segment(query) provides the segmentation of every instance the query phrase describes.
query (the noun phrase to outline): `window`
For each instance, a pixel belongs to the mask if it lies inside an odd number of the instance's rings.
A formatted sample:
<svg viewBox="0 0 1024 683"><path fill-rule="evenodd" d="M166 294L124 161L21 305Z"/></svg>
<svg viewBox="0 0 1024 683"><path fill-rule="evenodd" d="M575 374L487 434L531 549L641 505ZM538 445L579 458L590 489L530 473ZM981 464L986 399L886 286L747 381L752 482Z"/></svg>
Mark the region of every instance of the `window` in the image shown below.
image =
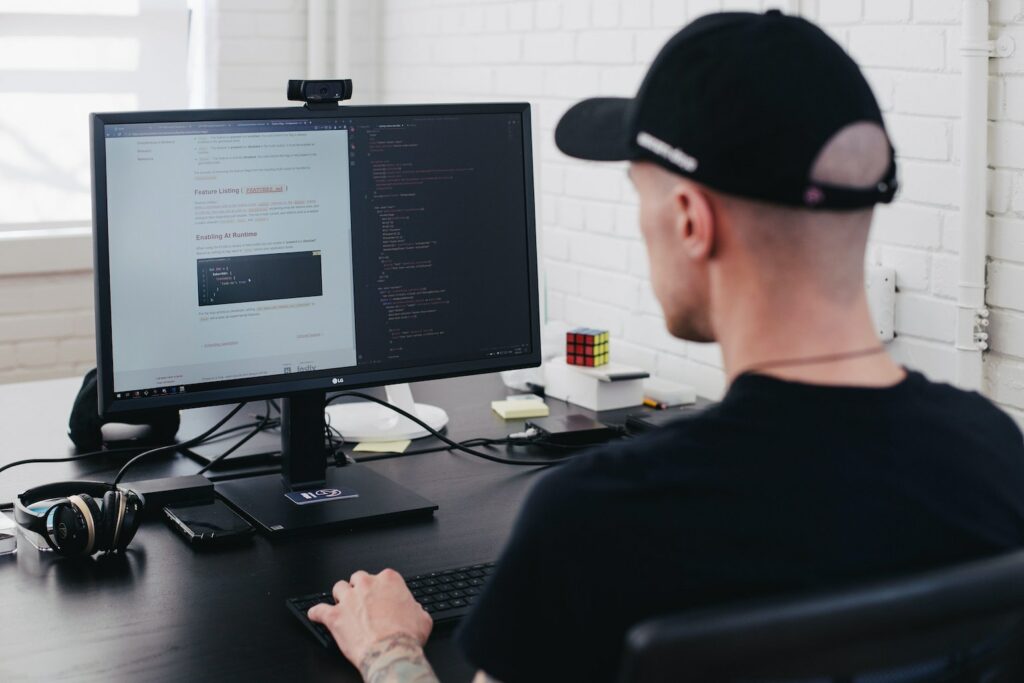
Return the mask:
<svg viewBox="0 0 1024 683"><path fill-rule="evenodd" d="M91 205L88 114L92 112L187 108L188 14L185 0L6 0L0 3L0 230L61 230L90 224Z"/></svg>

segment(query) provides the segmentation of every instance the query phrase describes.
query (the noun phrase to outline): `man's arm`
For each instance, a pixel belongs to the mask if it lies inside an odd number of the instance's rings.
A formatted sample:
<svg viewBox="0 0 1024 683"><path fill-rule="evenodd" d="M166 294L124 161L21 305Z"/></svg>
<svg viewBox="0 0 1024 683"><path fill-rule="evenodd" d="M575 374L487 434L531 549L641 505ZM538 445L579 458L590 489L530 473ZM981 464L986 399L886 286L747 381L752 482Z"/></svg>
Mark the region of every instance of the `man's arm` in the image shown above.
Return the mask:
<svg viewBox="0 0 1024 683"><path fill-rule="evenodd" d="M359 665L360 671L366 683L439 683L437 678L425 657L420 643L413 637L406 633L398 633L381 639L372 645Z"/></svg>
<svg viewBox="0 0 1024 683"><path fill-rule="evenodd" d="M438 683L438 679L426 659L421 646L412 638L406 634L397 634L383 639L371 647L360 667L365 683ZM482 671L478 671L472 683L500 683Z"/></svg>
<svg viewBox="0 0 1024 683"><path fill-rule="evenodd" d="M344 655L358 667L366 683L438 683L438 679L426 659L422 649L432 629L433 621L411 594L401 576L393 570L387 569L375 576L359 570L348 581L339 581L332 590L337 605L317 604L308 611L308 618L328 628ZM474 678L474 683L498 683L481 671Z"/></svg>

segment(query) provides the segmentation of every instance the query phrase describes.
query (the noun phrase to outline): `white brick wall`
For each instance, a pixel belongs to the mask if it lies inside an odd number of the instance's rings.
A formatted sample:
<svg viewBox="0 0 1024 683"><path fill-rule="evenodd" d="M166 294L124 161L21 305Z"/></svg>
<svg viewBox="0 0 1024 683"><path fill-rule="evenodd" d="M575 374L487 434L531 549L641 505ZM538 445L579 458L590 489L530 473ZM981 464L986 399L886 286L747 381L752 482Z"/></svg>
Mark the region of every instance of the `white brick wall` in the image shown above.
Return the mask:
<svg viewBox="0 0 1024 683"><path fill-rule="evenodd" d="M12 382L78 375L95 364L95 345L93 333L92 295L93 283L91 271L82 272L11 277L0 277L0 382Z"/></svg>
<svg viewBox="0 0 1024 683"><path fill-rule="evenodd" d="M706 11L779 7L790 11L798 3L761 0L510 0L484 3L470 0L388 0L380 4L379 37L384 47L379 66L381 99L392 102L525 99L534 105L538 206L549 319L608 327L616 338L616 357L695 385L712 396L724 388L717 349L673 340L664 330L660 313L646 283L646 263L635 220L636 200L619 166L595 165L564 158L552 145L553 129L562 112L579 98L591 95L632 95L656 50L683 24ZM959 157L959 0L806 0L800 4L804 14L821 23L861 64L881 103L900 156L903 189L898 203L878 210L868 262L896 269L899 288L894 356L938 379L951 380L957 278ZM986 391L1019 417L1024 416L1024 390L1012 383L1024 375L1024 145L1024 50L1011 58L993 61L991 87L990 172L992 349L986 360ZM1008 30L1024 45L1024 13L1020 0L992 0L993 35ZM463 45L473 49L456 57Z"/></svg>
<svg viewBox="0 0 1024 683"><path fill-rule="evenodd" d="M803 8L859 60L881 103L900 155L903 190L897 204L879 209L867 261L896 269L899 289L893 354L901 361L939 379L950 379L955 357L951 341L957 280L960 79L959 74L960 0L420 0L377 0L373 20L366 0L346 0L335 6L355 8L349 34L354 75L377 74L374 84L355 83L360 102L374 96L390 102L528 100L533 104L538 208L548 318L574 324L603 325L613 331L617 358L696 385L704 394L717 395L724 387L717 348L674 341L664 330L659 310L646 282L647 263L636 225L636 199L619 166L595 165L564 158L552 144L553 129L563 111L582 96L633 94L651 58L671 34L694 16L721 9ZM1024 421L1024 17L1022 0L991 0L992 36L1007 32L1019 45L1012 58L992 60L990 89L989 172L991 351L986 357L986 392ZM259 106L282 104L284 80L305 73L306 0L211 0L210 91L218 94L209 106ZM77 274L0 279L0 382L76 372L91 360L90 274ZM49 312L35 312L34 301Z"/></svg>

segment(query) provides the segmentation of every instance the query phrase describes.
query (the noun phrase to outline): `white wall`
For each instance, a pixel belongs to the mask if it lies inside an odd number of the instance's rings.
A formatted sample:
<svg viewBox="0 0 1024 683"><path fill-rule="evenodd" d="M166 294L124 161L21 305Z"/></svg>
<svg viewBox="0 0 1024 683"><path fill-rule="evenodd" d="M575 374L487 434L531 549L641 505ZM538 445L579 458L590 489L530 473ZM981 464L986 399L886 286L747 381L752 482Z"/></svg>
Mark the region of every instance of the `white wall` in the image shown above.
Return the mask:
<svg viewBox="0 0 1024 683"><path fill-rule="evenodd" d="M93 336L92 290L93 282L91 271L77 271L69 273L9 276L0 278L0 383L78 375L95 365L95 344Z"/></svg>
<svg viewBox="0 0 1024 683"><path fill-rule="evenodd" d="M611 329L615 358L641 364L658 374L696 384L703 393L717 394L723 385L717 348L674 341L664 330L660 313L646 282L646 262L636 223L636 199L620 167L565 159L552 145L553 128L562 112L578 98L594 95L632 95L653 55L671 34L692 18L719 9L801 8L803 14L821 23L861 63L878 96L899 153L903 188L898 203L878 210L868 262L896 268L899 289L893 355L937 379L952 379L958 233L959 0L813 0L800 3L763 0L558 0L498 2L459 0L386 0L379 20L382 97L389 101L526 99L535 105L539 206L549 318ZM1006 32L1016 37L1019 49L1011 58L992 61L990 150L992 154L990 302L993 306L992 349L986 360L986 390L1019 419L1024 418L1024 180L1024 10L1019 0L992 0L993 33Z"/></svg>
<svg viewBox="0 0 1024 683"><path fill-rule="evenodd" d="M60 272L23 274L17 264L6 270L6 259L0 259L0 383L79 375L96 363L93 323L93 284L88 241L80 240L65 242L55 240L28 250L34 261L46 262L48 251L62 250L74 252L57 260L79 264L70 271L62 264ZM208 67L201 90L193 100L209 107L286 106L285 89L288 78L302 78L306 72L306 0L204 0L198 4L205 13L205 61ZM0 249L10 248L0 240Z"/></svg>
<svg viewBox="0 0 1024 683"><path fill-rule="evenodd" d="M356 81L357 103L375 95L384 101L527 100L534 104L538 204L549 319L610 328L616 358L642 365L658 374L696 384L703 393L716 395L723 386L717 349L670 339L646 282L646 259L636 226L636 200L620 166L588 164L564 158L552 145L552 130L562 112L577 99L597 94L632 95L656 50L685 22L710 10L800 6L805 15L822 23L861 62L880 100L899 151L903 186L899 202L878 212L868 261L893 267L898 273L897 337L891 346L898 359L939 379L951 378L956 283L960 0L538 0L339 0L340 26L355 75L376 74L373 86ZM993 307L992 351L986 355L986 391L1020 420L1024 417L1024 1L992 0L993 37L1004 32L1015 38L1019 49L1011 58L992 60L990 148L991 155L989 304ZM207 106L269 106L283 103L284 81L305 73L306 0L208 0L210 41ZM91 362L91 275L85 269L76 274L0 277L0 381L72 374ZM46 299L44 313L18 302L21 296Z"/></svg>
<svg viewBox="0 0 1024 683"><path fill-rule="evenodd" d="M210 17L210 34L208 50L210 84L206 106L224 107L286 106L286 84L289 79L304 78L306 71L307 0L209 0L207 7Z"/></svg>

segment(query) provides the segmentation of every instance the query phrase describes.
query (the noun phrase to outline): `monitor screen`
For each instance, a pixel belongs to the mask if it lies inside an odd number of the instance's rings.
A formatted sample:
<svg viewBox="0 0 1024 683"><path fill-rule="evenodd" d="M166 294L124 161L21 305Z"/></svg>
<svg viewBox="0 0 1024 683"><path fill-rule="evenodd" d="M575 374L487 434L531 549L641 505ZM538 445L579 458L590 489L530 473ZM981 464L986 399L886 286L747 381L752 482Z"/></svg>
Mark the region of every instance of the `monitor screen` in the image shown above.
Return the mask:
<svg viewBox="0 0 1024 683"><path fill-rule="evenodd" d="M536 255L528 104L344 107L328 112L289 109L103 114L93 116L95 228L97 256L97 325L101 403L109 411L192 405L412 380L535 365L539 362Z"/></svg>

